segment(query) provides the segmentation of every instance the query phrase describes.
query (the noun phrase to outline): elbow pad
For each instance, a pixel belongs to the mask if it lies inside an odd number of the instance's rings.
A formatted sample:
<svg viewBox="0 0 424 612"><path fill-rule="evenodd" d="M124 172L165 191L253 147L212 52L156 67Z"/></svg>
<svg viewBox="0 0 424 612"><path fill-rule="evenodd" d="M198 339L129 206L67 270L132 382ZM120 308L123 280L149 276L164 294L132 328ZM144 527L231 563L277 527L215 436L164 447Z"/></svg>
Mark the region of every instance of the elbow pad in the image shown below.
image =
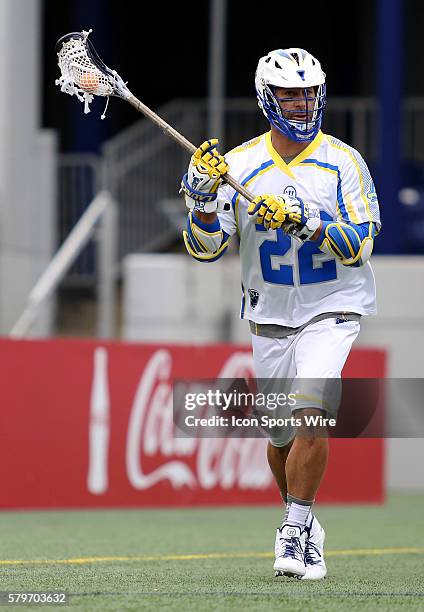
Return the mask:
<svg viewBox="0 0 424 612"><path fill-rule="evenodd" d="M324 221L318 243L320 250L336 257L343 265L357 267L364 265L370 258L373 248L373 241L375 234L375 227L373 223L364 223L356 225L343 222L332 222Z"/></svg>
<svg viewBox="0 0 424 612"><path fill-rule="evenodd" d="M228 247L230 236L222 230L218 218L213 224L207 224L203 223L190 211L187 221L187 229L183 233L183 237L186 248L190 255L198 261L207 262L214 262L222 256Z"/></svg>

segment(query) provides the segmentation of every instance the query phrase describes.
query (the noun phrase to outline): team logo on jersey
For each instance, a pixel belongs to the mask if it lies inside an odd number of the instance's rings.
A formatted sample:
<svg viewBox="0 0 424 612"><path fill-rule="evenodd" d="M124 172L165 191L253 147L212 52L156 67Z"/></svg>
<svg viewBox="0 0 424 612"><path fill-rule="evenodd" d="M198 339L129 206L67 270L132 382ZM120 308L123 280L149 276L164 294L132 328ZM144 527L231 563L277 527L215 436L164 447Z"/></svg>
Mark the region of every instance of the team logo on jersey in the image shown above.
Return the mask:
<svg viewBox="0 0 424 612"><path fill-rule="evenodd" d="M370 187L368 192L367 194L367 198L371 204L373 204L377 203L378 200L375 188L373 181L371 181Z"/></svg>
<svg viewBox="0 0 424 612"><path fill-rule="evenodd" d="M284 189L283 194L293 198L295 198L297 197L297 193L295 187L290 185Z"/></svg>
<svg viewBox="0 0 424 612"><path fill-rule="evenodd" d="M248 291L250 298L250 304L252 309L253 309L257 306L259 299L259 292L253 289L249 289Z"/></svg>

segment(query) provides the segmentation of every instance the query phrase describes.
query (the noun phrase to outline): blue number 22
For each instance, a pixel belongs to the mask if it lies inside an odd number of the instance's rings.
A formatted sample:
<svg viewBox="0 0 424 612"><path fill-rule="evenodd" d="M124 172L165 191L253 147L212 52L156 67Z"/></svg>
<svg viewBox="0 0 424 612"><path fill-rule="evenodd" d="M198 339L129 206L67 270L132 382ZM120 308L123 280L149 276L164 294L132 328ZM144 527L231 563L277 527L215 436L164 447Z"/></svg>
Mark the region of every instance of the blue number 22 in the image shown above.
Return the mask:
<svg viewBox="0 0 424 612"><path fill-rule="evenodd" d="M271 256L283 256L289 251L292 245L291 238L284 233L281 228L276 231L276 240L266 240L260 245L259 249L262 272L263 277L266 282L283 285L294 285L293 270L293 266L289 264L282 264L276 269L272 269L271 260ZM310 284L323 282L333 280L337 278L337 270L336 263L334 259L322 262L321 266L314 268L314 255L322 253L313 241L306 241L299 249L297 253L298 261L299 278L300 284ZM322 212L321 217L327 220L331 220L330 216ZM257 225L256 227L257 231L266 231L263 226Z"/></svg>

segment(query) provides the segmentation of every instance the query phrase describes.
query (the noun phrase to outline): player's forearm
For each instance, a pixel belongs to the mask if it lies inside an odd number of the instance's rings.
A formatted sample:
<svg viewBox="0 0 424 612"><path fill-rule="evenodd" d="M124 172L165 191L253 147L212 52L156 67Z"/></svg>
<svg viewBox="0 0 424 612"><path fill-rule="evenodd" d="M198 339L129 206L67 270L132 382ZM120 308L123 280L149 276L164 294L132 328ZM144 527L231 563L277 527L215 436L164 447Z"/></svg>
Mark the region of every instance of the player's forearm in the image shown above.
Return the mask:
<svg viewBox="0 0 424 612"><path fill-rule="evenodd" d="M208 213L201 212L197 210L195 214L196 216L202 223L206 224L210 224L214 223L217 219L217 214L216 212Z"/></svg>
<svg viewBox="0 0 424 612"><path fill-rule="evenodd" d="M323 227L323 223L322 220L319 227L316 231L310 238L310 240L315 241L313 242L318 241L318 240L321 234Z"/></svg>

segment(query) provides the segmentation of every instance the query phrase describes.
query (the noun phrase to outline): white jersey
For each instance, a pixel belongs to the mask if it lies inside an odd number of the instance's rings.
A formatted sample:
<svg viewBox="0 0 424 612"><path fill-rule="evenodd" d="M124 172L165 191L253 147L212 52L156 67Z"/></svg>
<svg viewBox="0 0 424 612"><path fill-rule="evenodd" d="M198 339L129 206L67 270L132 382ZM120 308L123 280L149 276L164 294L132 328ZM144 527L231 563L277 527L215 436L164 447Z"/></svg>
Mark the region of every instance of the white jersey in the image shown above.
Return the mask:
<svg viewBox="0 0 424 612"><path fill-rule="evenodd" d="M376 314L375 280L370 263L357 267L345 267L333 257L320 251L312 240L301 245L297 240L286 235L282 229L268 230L252 222L247 213L248 202L225 183L219 190L219 201L231 202L231 211L218 214L222 229L229 234L239 236L243 294L241 316L254 322L296 327L305 323L315 316L327 312L353 312L364 315ZM269 132L236 148L225 156L230 168L230 174L255 195L270 194L288 194L319 206L322 220L349 221L357 224L372 221L380 228L379 208L374 186L365 162L356 150L337 139L321 132L295 159L286 164L272 146L271 133Z"/></svg>

